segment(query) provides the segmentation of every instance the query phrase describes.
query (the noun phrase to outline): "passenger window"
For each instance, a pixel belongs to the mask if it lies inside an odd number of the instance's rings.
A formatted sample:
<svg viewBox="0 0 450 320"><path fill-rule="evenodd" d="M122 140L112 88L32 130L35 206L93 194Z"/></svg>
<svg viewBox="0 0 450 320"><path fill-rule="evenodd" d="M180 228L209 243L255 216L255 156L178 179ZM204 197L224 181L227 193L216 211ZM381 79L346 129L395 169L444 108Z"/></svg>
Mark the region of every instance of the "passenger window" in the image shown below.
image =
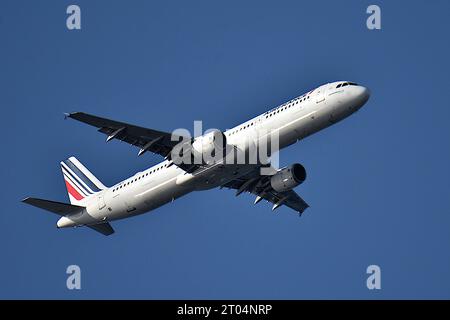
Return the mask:
<svg viewBox="0 0 450 320"><path fill-rule="evenodd" d="M342 87L349 85L347 84L349 83L345 83L341 85L343 86Z"/></svg>

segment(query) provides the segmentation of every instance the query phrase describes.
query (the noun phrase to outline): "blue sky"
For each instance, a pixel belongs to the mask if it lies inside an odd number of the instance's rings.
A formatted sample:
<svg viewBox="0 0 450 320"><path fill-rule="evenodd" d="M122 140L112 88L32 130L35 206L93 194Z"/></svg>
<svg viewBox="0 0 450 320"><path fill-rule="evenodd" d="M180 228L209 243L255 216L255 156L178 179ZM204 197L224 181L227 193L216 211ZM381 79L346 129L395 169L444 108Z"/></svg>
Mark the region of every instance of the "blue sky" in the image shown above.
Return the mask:
<svg viewBox="0 0 450 320"><path fill-rule="evenodd" d="M449 81L448 1L221 1L4 1L0 1L0 105L2 113L2 181L0 298L62 298L213 299L396 298L450 298L450 190L449 109L448 96ZM27 195L68 202L58 162L74 154L108 186L161 160L156 156L136 156L138 150L120 142L104 143L105 137L92 128L73 121L63 121L63 112L83 111L170 132L176 128L193 128L193 120L202 120L205 128L228 128L324 83L344 79L359 82L369 87L373 95L365 107L351 117L281 152L281 165L301 162L308 170L308 179L297 190L311 206L301 219L284 207L273 213L265 202L254 206L252 195L235 196L233 191L221 190L193 193L151 213L115 223L116 234L107 238L87 229L56 230L57 216L19 203ZM82 31L67 31L65 8L74 2L82 8ZM382 9L382 30L370 32L366 27L366 6L376 2ZM82 290L69 291L66 287L66 266L77 263L82 271ZM382 290L369 291L366 286L366 268L373 263L382 267Z"/></svg>

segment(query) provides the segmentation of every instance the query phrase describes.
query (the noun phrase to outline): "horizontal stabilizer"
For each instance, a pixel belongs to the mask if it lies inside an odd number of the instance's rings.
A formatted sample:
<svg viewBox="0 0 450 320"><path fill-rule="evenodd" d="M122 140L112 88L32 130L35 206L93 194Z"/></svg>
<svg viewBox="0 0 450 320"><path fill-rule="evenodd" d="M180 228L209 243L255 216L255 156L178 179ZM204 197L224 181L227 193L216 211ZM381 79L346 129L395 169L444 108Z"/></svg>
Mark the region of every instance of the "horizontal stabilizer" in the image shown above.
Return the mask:
<svg viewBox="0 0 450 320"><path fill-rule="evenodd" d="M114 233L114 230L109 223L106 222L104 223L93 225L88 225L86 226L96 231L101 233L106 236L110 235Z"/></svg>
<svg viewBox="0 0 450 320"><path fill-rule="evenodd" d="M85 208L83 207L69 204L48 200L36 198L32 198L28 197L21 201L23 202L36 207L52 212L58 215L63 216L73 214L79 212Z"/></svg>

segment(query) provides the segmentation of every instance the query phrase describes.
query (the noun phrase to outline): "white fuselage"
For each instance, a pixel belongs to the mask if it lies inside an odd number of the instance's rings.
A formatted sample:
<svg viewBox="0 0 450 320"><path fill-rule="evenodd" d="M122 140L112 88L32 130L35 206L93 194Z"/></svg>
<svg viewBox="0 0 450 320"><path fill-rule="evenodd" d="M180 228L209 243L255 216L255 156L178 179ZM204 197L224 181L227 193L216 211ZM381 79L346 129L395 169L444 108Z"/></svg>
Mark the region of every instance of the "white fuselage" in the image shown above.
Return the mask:
<svg viewBox="0 0 450 320"><path fill-rule="evenodd" d="M196 190L203 190L220 186L247 173L245 165L212 165L195 172L195 175L187 173L176 165L170 165L170 161L166 160L160 163L92 196L86 204L86 209L74 216L60 218L58 222L58 227L64 227L93 224L125 218L153 210L186 194ZM251 134L259 134L263 132L277 132L279 137L279 150L341 120L358 110L367 100L370 92L364 87L354 84L336 87L344 82L340 81L323 85L278 107L224 132L227 143L238 148L244 148L247 137Z"/></svg>

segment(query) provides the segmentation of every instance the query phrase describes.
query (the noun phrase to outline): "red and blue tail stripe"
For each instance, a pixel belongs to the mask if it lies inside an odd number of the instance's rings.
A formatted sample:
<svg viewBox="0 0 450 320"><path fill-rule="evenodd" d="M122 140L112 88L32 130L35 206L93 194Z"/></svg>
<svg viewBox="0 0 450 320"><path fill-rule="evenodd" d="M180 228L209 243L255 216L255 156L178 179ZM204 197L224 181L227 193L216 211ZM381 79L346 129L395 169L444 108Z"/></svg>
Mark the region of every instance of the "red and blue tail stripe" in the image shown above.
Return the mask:
<svg viewBox="0 0 450 320"><path fill-rule="evenodd" d="M76 203L83 200L88 197L100 191L105 188L101 182L95 178L76 158L72 157L68 159L61 162L61 167L63 174L66 186L69 196L71 203Z"/></svg>
<svg viewBox="0 0 450 320"><path fill-rule="evenodd" d="M65 178L65 182L66 186L67 189L69 194L78 201L79 201L85 198L85 195L82 194L82 192L78 192L77 189L75 189L71 183L72 182L69 182L67 178Z"/></svg>
<svg viewBox="0 0 450 320"><path fill-rule="evenodd" d="M66 165L66 170L73 173L78 182L81 182L91 194L97 192L101 191L101 189L96 186L76 165L69 159L66 160L62 162ZM67 169L70 169L70 171L68 170Z"/></svg>

